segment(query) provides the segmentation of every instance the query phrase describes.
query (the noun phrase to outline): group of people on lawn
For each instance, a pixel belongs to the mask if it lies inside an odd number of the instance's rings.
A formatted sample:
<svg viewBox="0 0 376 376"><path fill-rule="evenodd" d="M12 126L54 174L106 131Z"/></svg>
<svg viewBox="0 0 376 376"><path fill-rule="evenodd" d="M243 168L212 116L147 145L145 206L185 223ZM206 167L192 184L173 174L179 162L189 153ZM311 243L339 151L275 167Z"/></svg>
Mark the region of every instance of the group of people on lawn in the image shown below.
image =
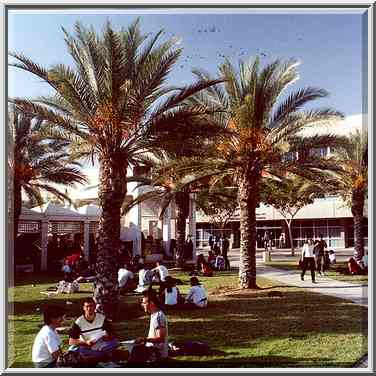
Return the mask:
<svg viewBox="0 0 376 376"><path fill-rule="evenodd" d="M140 347L145 352L153 350L161 360L168 356L167 348L168 329L166 316L163 311L169 308L185 309L204 308L208 305L207 292L196 276L190 278L191 287L184 300L175 284L175 279L170 276L167 268L158 261L153 271L158 274L159 288L159 294L150 286L143 285L141 306L146 313L150 314L150 324L148 336L136 339L135 343L137 351L140 352ZM115 334L111 323L102 313L96 312L96 304L93 298L86 298L83 302L83 314L74 321L69 333L69 348L68 352L76 354L79 358L81 363L90 364L114 360L114 351L119 345L119 340ZM56 329L61 326L66 312L63 308L55 306L47 306L44 311L44 325L35 338L32 350L32 360L36 367L55 367L58 359L62 354L60 347L62 342ZM135 278L133 273L125 267L119 270L119 287L124 288ZM141 271L146 269L141 265Z"/></svg>
<svg viewBox="0 0 376 376"><path fill-rule="evenodd" d="M315 278L315 271L317 271L319 275L325 275L325 273L329 268L331 264L336 264L336 259L335 252L332 250L327 251L327 244L320 234L320 239L315 242L311 239L307 240L304 244L302 250L301 258L299 262L302 268L301 276L301 280L304 280L304 275L308 268L311 272L312 283L316 283ZM358 263L352 256L348 261L348 268L347 272L353 275L358 274L366 274L368 267L368 256L364 255L362 259Z"/></svg>

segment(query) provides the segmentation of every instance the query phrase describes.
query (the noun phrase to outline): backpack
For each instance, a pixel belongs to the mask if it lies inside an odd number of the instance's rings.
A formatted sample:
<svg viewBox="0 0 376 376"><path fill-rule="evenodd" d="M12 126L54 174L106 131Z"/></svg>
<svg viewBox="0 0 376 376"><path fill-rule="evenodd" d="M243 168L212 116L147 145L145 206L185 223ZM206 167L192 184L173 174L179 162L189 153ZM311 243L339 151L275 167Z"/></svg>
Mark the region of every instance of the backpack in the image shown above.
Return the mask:
<svg viewBox="0 0 376 376"><path fill-rule="evenodd" d="M208 354L209 352L209 347L206 343L195 341L189 341L179 342L175 341L171 343L169 343L169 355L171 356L186 355L194 355L198 356L202 355L203 356Z"/></svg>
<svg viewBox="0 0 376 376"><path fill-rule="evenodd" d="M60 368L63 367L77 367L84 364L84 360L80 354L79 351L66 351L58 356L56 364L56 366Z"/></svg>

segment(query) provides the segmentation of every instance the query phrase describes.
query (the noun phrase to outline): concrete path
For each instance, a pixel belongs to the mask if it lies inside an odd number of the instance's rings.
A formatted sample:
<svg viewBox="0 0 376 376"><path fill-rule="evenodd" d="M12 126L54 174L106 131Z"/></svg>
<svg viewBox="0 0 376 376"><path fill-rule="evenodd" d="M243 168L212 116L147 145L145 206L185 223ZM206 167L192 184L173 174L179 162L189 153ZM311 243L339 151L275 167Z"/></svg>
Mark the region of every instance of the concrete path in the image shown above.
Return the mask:
<svg viewBox="0 0 376 376"><path fill-rule="evenodd" d="M306 274L302 282L298 271L292 271L284 270L264 265L262 262L257 262L257 276L260 276L277 281L290 286L300 287L311 291L352 301L353 303L368 307L368 286L339 281L322 276L316 274L316 282L318 283L312 284L311 277L309 270Z"/></svg>

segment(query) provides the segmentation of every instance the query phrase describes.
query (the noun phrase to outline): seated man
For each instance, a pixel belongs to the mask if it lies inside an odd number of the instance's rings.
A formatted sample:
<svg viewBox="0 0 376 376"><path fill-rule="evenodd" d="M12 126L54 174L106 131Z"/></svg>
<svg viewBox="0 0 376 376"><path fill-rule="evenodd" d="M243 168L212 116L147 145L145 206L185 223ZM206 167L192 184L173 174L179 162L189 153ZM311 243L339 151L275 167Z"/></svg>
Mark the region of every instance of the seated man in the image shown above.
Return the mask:
<svg viewBox="0 0 376 376"><path fill-rule="evenodd" d="M135 291L136 292L142 293L145 290L152 284L152 281L153 271L145 268L144 265L140 265L140 269L138 274L139 280L137 288Z"/></svg>
<svg viewBox="0 0 376 376"><path fill-rule="evenodd" d="M149 354L144 348L149 348L149 353L156 349L159 359L164 359L168 357L168 327L167 318L160 308L160 302L156 293L153 290L149 289L143 292L142 304L144 311L150 315L150 323L148 335L147 337L140 337L135 340L135 344L143 346L136 346L133 350L131 356L135 356L136 352L145 354Z"/></svg>
<svg viewBox="0 0 376 376"><path fill-rule="evenodd" d="M198 278L196 277L191 277L190 282L191 280L191 286L192 286L188 293L186 297L184 306L187 308L204 308L208 305L207 293L205 289L199 282Z"/></svg>
<svg viewBox="0 0 376 376"><path fill-rule="evenodd" d="M125 267L118 270L118 279L119 287L121 291L127 290L131 290L135 287L133 282L134 276L134 274L129 270L129 266L127 264L123 266Z"/></svg>
<svg viewBox="0 0 376 376"><path fill-rule="evenodd" d="M73 345L80 353L83 359L90 361L100 361L106 357L110 353L118 347L118 341L114 336L112 327L103 314L97 313L95 311L96 304L93 298L86 298L83 303L83 310L84 314L75 321L70 331L69 338L69 345Z"/></svg>
<svg viewBox="0 0 376 376"><path fill-rule="evenodd" d="M60 346L61 344L61 340L56 330L56 328L60 327L64 319L65 310L58 306L51 306L46 307L44 310L44 321L45 325L41 328L34 341L32 349L32 360L35 366L36 367L45 368L54 367L57 359L61 352Z"/></svg>
<svg viewBox="0 0 376 376"><path fill-rule="evenodd" d="M152 270L157 272L158 274L158 278L159 282L165 282L167 276L169 276L169 272L167 268L163 265L161 261L157 261L156 263L156 267L153 269Z"/></svg>

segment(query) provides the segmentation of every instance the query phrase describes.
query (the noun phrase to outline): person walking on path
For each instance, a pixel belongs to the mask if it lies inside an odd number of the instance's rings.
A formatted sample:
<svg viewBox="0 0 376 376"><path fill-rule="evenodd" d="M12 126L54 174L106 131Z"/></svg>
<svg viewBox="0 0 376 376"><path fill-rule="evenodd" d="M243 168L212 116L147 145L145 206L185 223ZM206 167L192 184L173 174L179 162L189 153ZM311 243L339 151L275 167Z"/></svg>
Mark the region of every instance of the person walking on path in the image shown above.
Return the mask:
<svg viewBox="0 0 376 376"><path fill-rule="evenodd" d="M229 241L226 235L225 235L222 242L222 255L224 259L225 263L225 267L224 265L225 270L230 270L230 263L228 258L229 242Z"/></svg>
<svg viewBox="0 0 376 376"><path fill-rule="evenodd" d="M320 275L324 275L324 252L327 247L327 244L323 238L323 235L320 235L320 240L317 241L315 245L316 255L316 269Z"/></svg>
<svg viewBox="0 0 376 376"><path fill-rule="evenodd" d="M315 262L313 250L314 248L314 244L312 239L310 239L304 243L301 257L303 264L301 276L301 280L305 281L304 280L304 276L307 269L309 268L311 272L312 283L315 283Z"/></svg>

